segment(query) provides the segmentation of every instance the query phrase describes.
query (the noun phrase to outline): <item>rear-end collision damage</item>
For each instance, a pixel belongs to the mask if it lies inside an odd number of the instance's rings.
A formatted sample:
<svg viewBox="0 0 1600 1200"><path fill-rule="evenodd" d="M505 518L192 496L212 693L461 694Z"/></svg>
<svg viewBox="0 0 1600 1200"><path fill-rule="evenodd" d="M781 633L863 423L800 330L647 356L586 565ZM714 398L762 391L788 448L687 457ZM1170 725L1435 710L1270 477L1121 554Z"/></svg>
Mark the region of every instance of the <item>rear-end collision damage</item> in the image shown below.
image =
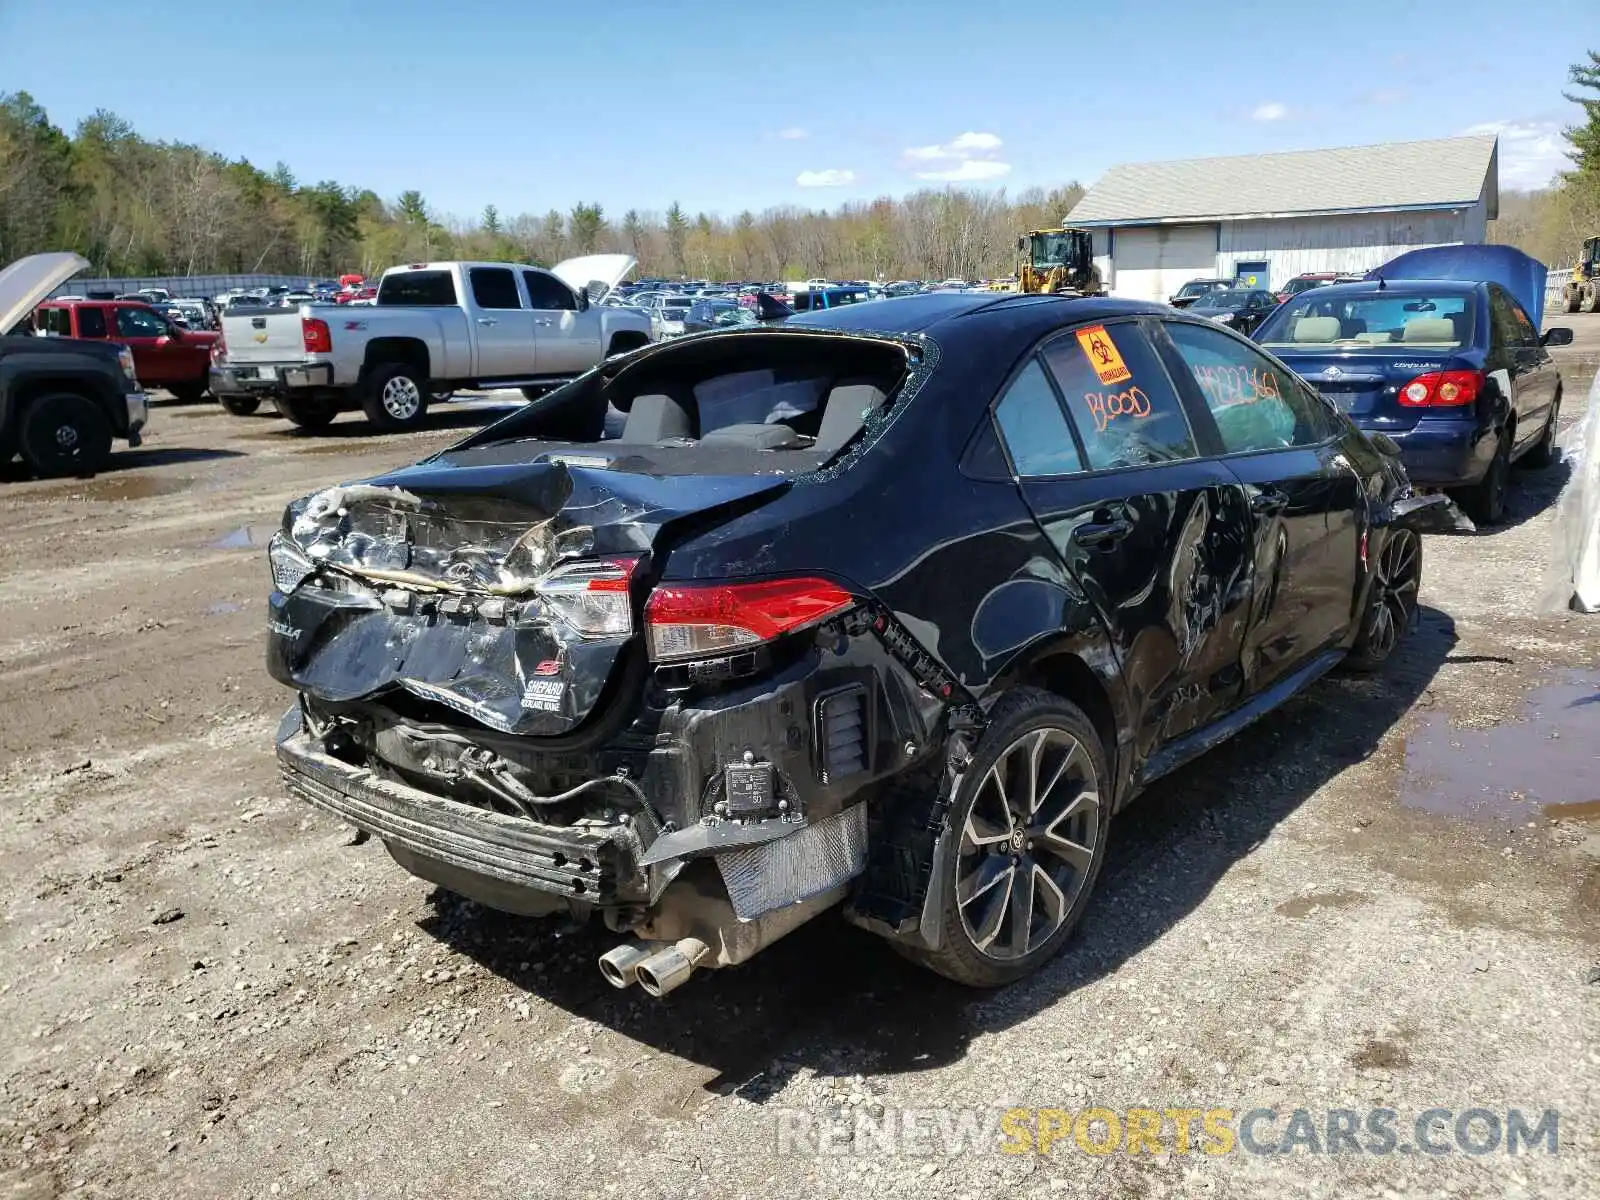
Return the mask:
<svg viewBox="0 0 1600 1200"><path fill-rule="evenodd" d="M731 514L747 511L792 486L776 474L677 478L584 466L582 456L547 453L512 464L422 465L370 483L332 488L291 505L271 546L269 670L301 695L281 725L276 749L286 783L305 800L378 837L406 870L493 907L534 916L569 911L629 936L599 964L608 981L663 996L700 969L737 964L843 898L868 868L868 800L888 783L907 788L907 768L926 764L925 812L938 792L952 719L971 699L860 585L829 576L663 581L660 568L671 550Z"/></svg>

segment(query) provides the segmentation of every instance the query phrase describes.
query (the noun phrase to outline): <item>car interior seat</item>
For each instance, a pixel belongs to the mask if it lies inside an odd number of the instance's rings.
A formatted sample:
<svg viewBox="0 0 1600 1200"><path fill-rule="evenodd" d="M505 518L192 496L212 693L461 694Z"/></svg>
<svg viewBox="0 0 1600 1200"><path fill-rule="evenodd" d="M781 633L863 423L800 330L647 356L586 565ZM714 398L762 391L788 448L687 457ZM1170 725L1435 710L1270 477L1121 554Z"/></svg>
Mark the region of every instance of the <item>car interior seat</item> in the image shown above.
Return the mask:
<svg viewBox="0 0 1600 1200"><path fill-rule="evenodd" d="M636 396L627 414L619 441L632 444L651 443L673 438L693 437L693 424L689 413L678 401L663 392Z"/></svg>
<svg viewBox="0 0 1600 1200"><path fill-rule="evenodd" d="M1401 340L1406 343L1425 343L1452 342L1456 339L1455 326L1448 318L1414 318L1405 322Z"/></svg>
<svg viewBox="0 0 1600 1200"><path fill-rule="evenodd" d="M1319 316L1317 317L1301 317L1294 324L1291 336L1294 343L1331 343L1339 338L1341 331L1340 319L1332 316Z"/></svg>
<svg viewBox="0 0 1600 1200"><path fill-rule="evenodd" d="M870 416L884 405L887 394L873 381L861 379L841 381L833 387L828 396L813 449L831 456L861 430Z"/></svg>

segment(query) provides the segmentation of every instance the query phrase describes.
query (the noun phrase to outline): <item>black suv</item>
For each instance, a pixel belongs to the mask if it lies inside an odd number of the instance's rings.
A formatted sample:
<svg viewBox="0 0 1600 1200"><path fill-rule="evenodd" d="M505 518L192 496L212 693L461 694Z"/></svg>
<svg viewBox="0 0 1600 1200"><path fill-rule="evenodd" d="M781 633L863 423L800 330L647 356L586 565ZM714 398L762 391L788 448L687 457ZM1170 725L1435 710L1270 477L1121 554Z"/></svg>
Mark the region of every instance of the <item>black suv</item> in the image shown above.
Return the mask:
<svg viewBox="0 0 1600 1200"><path fill-rule="evenodd" d="M1268 354L1230 331L1161 306L1094 298L948 293L875 302L793 318L783 326L695 335L621 356L433 458L364 483L335 487L290 505L271 550L269 669L301 694L277 736L284 778L305 799L378 836L408 871L504 910L597 916L628 939L600 960L608 980L664 994L702 967L736 963L831 905L945 975L976 985L1000 985L1040 965L1065 943L1103 860L1110 817L1139 791L1342 663L1372 669L1391 654L1415 612L1425 514L1396 460Z"/></svg>

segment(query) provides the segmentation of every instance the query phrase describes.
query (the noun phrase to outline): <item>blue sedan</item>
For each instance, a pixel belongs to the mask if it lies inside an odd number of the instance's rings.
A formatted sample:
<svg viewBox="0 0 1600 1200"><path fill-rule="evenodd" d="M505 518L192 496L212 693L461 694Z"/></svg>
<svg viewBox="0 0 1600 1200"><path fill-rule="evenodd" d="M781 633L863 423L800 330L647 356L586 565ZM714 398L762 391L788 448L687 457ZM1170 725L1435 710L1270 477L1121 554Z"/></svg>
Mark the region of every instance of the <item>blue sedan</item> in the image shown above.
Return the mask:
<svg viewBox="0 0 1600 1200"><path fill-rule="evenodd" d="M1553 461L1562 383L1546 347L1571 343L1570 329L1551 329L1542 336L1522 304L1499 282L1450 279L1372 280L1313 289L1287 301L1262 324L1255 337L1367 432L1386 434L1401 446L1403 463L1414 484L1449 490L1476 522L1492 525L1503 517L1512 463L1541 468Z"/></svg>

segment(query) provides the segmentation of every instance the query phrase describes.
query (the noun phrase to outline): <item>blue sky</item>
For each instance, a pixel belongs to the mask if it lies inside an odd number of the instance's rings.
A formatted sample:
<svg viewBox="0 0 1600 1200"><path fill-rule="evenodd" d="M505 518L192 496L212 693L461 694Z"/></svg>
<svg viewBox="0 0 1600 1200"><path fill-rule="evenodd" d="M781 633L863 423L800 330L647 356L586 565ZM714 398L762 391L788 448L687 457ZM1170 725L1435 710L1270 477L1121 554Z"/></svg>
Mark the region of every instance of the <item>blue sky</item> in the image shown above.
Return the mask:
<svg viewBox="0 0 1600 1200"><path fill-rule="evenodd" d="M329 177L391 197L416 187L436 212L468 217L493 202L505 216L598 200L610 216L669 205L728 214L780 204L823 206L949 182L1010 189L1093 180L1112 163L1429 138L1492 129L1502 132L1502 186L1540 184L1563 165L1560 131L1579 111L1561 98L1567 66L1600 42L1600 0L1292 3L1064 3L1060 0L788 0L717 5L653 1L270 0L260 3L129 4L121 0L77 0L71 20L35 0L0 0L0 89L30 91L65 128L101 106L124 116L146 137L186 141L267 167L282 159L306 183Z"/></svg>

